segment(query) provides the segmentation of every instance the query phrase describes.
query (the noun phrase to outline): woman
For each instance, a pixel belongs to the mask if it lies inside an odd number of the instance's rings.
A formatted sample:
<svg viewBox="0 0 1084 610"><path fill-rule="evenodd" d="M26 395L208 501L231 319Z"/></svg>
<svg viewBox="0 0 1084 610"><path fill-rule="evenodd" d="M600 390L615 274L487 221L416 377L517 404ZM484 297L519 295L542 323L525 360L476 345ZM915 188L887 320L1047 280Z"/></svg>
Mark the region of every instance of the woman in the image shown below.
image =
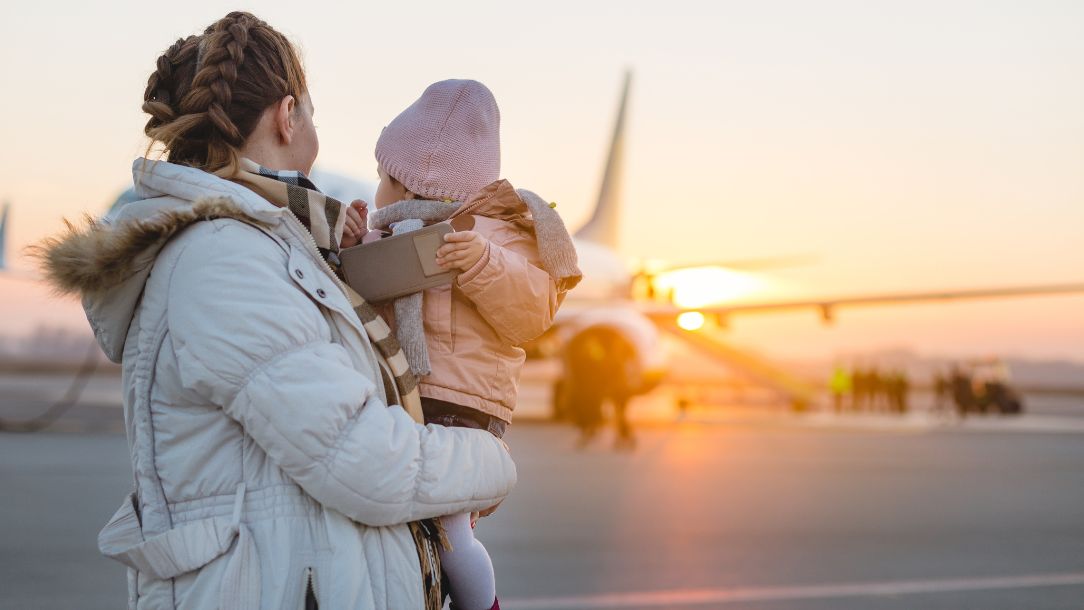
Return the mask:
<svg viewBox="0 0 1084 610"><path fill-rule="evenodd" d="M351 302L325 258L337 251L345 224L343 206L322 196L304 177L317 157L318 145L304 73L294 48L280 33L251 15L235 11L199 35L179 40L158 61L145 93L146 135L164 148L167 161L136 160L133 173L142 201L127 204L106 223L69 231L41 247L49 275L61 290L81 293L90 324L107 356L123 364L124 406L136 488L98 538L101 549L129 566L130 608L328 609L436 607L439 603L439 575L431 564L433 531L418 520L496 506L515 484L515 469L505 447L487 431L421 426L391 402L406 400L414 390L393 341L365 303Z"/></svg>

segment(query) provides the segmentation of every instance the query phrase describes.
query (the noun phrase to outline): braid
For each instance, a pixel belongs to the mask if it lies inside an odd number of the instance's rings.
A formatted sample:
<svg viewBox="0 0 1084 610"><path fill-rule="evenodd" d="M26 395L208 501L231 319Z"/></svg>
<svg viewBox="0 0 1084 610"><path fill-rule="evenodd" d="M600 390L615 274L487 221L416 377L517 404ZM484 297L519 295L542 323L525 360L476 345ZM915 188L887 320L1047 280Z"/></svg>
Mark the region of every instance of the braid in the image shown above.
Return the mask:
<svg viewBox="0 0 1084 610"><path fill-rule="evenodd" d="M191 89L180 102L180 112L187 114L204 112L222 138L230 146L242 146L244 137L229 115L232 98L232 89L238 77L238 70L244 60L244 53L249 40L248 31L251 21L245 13L232 13L208 29L200 46L202 51L197 72L193 80Z"/></svg>
<svg viewBox="0 0 1084 610"><path fill-rule="evenodd" d="M169 161L214 171L224 167L236 166L237 153L253 130L265 110L288 95L299 96L307 91L303 70L294 48L284 36L250 13L232 12L209 27L201 34L177 40L157 61L155 71L150 75L144 95L143 109L150 117L144 130L151 140L148 153L157 141L166 150Z"/></svg>
<svg viewBox="0 0 1084 610"><path fill-rule="evenodd" d="M195 52L200 37L194 35L186 38L180 38L156 61L156 71L150 75L144 95L143 111L151 115L144 132L150 135L151 131L174 120L179 113L172 103L172 91L177 88L173 80L174 72L177 66L191 59Z"/></svg>

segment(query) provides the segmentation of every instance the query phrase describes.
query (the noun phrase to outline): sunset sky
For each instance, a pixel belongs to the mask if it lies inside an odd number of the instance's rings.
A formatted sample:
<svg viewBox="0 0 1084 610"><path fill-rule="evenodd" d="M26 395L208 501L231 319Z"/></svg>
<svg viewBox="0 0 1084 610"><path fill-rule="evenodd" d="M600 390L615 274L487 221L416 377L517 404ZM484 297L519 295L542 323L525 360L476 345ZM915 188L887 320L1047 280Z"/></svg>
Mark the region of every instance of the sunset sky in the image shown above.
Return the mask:
<svg viewBox="0 0 1084 610"><path fill-rule="evenodd" d="M319 129L322 167L374 180L373 145L381 128L433 81L457 76L482 80L494 91L502 110L503 176L556 201L570 226L582 223L594 200L624 68L635 71L629 114L621 254L678 263L812 253L816 262L766 276L743 300L1084 281L1084 2L1045 2L806 2L582 2L485 3L189 2L24 3L0 20L0 143L0 197L13 203L8 249L13 267L30 264L16 256L23 247L56 230L62 217L100 211L130 182L129 163L143 152L141 93L157 56L178 37L196 32L235 7L253 10L303 48ZM819 326L813 313L738 319L731 332L734 340L770 354L803 357L849 350L907 346L926 353L997 353L1084 359L1084 296L843 312L832 329ZM22 331L36 315L75 321L74 305L43 305L41 289L0 278L0 334Z"/></svg>

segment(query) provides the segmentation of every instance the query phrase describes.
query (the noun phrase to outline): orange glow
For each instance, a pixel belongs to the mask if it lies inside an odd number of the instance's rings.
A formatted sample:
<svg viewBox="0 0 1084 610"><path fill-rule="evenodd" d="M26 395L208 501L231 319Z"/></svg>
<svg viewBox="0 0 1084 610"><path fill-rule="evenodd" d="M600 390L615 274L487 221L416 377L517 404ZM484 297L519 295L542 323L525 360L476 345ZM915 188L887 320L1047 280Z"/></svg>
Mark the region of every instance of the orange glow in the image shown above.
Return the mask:
<svg viewBox="0 0 1084 610"><path fill-rule="evenodd" d="M657 294L670 295L674 304L684 308L694 308L721 303L745 296L763 287L762 281L748 274L734 271L719 267L696 267L664 273L653 279Z"/></svg>

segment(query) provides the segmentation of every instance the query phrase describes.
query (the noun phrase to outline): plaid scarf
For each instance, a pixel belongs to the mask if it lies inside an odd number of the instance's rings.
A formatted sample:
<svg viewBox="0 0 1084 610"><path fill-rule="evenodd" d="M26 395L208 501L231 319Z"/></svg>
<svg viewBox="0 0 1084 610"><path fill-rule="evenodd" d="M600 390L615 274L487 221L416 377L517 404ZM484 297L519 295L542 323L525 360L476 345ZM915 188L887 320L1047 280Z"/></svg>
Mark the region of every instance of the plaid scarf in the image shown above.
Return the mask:
<svg viewBox="0 0 1084 610"><path fill-rule="evenodd" d="M281 171L268 169L249 159L241 158L239 171L231 176L223 176L247 187L275 205L288 208L309 231L316 243L318 249L325 259L336 260L343 234L346 217L343 203L323 194L303 172L288 170Z"/></svg>
<svg viewBox="0 0 1084 610"><path fill-rule="evenodd" d="M318 249L336 275L342 279L337 256L346 218L342 203L322 193L302 172L271 170L242 157L239 172L229 175L223 172L221 176L249 188L274 205L288 208L301 222L313 237ZM339 281L381 359L379 366L388 406L401 405L418 423L424 423L417 382L398 341L387 323L370 304L348 286ZM441 568L436 544L451 550L451 546L438 518L408 523L418 552L422 573L427 610L440 610L443 600L441 590Z"/></svg>

